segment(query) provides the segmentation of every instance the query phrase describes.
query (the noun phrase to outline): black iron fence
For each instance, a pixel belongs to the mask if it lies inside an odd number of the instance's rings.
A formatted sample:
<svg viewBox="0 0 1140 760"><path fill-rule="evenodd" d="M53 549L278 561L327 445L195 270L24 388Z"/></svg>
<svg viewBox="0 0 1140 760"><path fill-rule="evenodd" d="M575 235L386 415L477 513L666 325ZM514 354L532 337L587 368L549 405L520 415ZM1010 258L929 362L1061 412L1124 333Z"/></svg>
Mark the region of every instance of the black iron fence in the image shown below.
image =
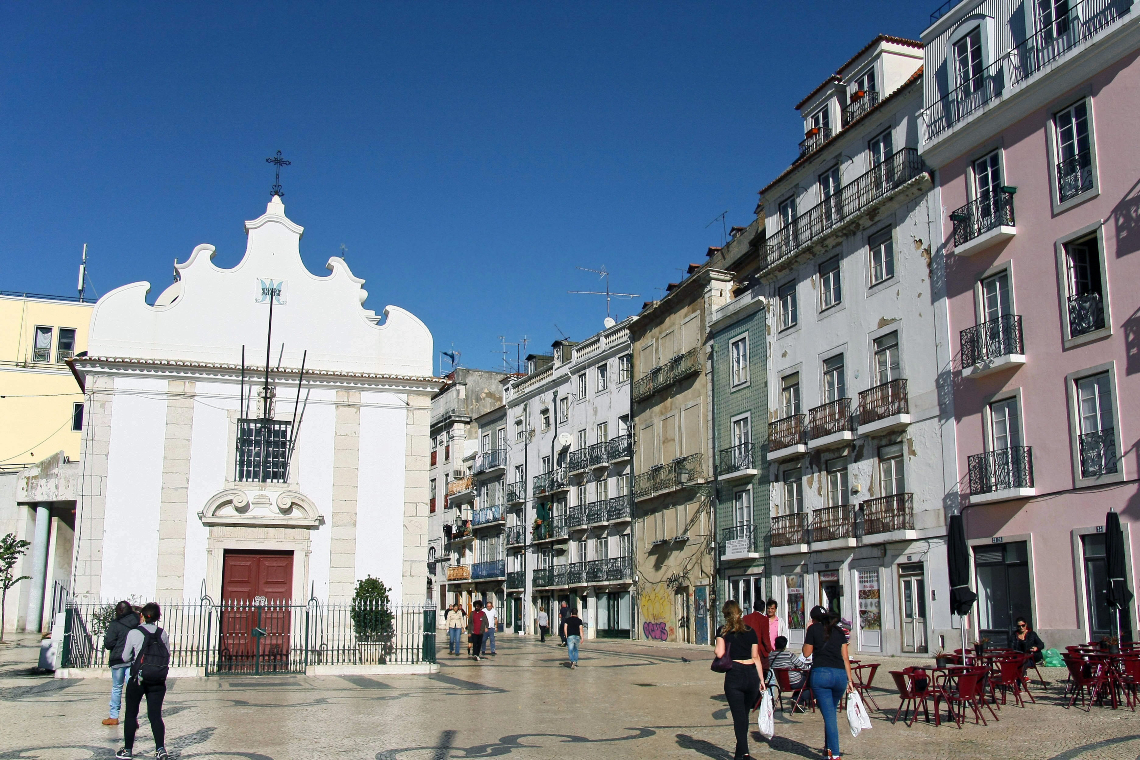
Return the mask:
<svg viewBox="0 0 1140 760"><path fill-rule="evenodd" d="M914 530L913 497L912 493L902 493L864 500L860 505L858 518L861 523L861 530L864 535L886 533L902 530Z"/></svg>
<svg viewBox="0 0 1140 760"><path fill-rule="evenodd" d="M1024 354L1022 324L1021 315L1004 315L995 319L986 321L961 331L961 351L963 368L971 367L976 364L1003 356Z"/></svg>
<svg viewBox="0 0 1140 760"><path fill-rule="evenodd" d="M651 396L657 392L699 371L700 366L699 349L695 348L673 357L667 362L654 368L647 374L633 383L631 392L633 401L641 401Z"/></svg>
<svg viewBox="0 0 1140 760"><path fill-rule="evenodd" d="M893 416L909 413L909 408L906 379L897 379L871 388L860 393L859 414L860 424L869 424Z"/></svg>
<svg viewBox="0 0 1140 760"><path fill-rule="evenodd" d="M1106 428L1100 431L1079 435L1079 446L1082 477L1096 477L1107 474L1112 474L1118 471L1118 459L1114 428Z"/></svg>
<svg viewBox="0 0 1140 760"><path fill-rule="evenodd" d="M506 578L506 587L513 590L525 588L526 576L526 570L508 571Z"/></svg>
<svg viewBox="0 0 1140 760"><path fill-rule="evenodd" d="M435 662L435 610L431 607L381 605L374 601L331 604L311 600L303 603L257 599L168 603L162 605L162 617L158 624L168 633L172 667L203 668L206 674L231 673L257 674L294 672L302 674L309 665L419 664ZM106 666L108 653L102 646L104 632L114 616L114 604L69 602L65 607L62 668L98 668Z"/></svg>
<svg viewBox="0 0 1140 760"><path fill-rule="evenodd" d="M840 432L851 430L852 424L851 399L844 397L809 410L808 417L809 439L817 439Z"/></svg>
<svg viewBox="0 0 1140 760"><path fill-rule="evenodd" d="M675 490L698 482L703 476L703 455L699 453L678 458L667 464L658 465L634 477L634 496L638 498L647 498L657 494Z"/></svg>
<svg viewBox="0 0 1140 760"><path fill-rule="evenodd" d="M799 143L799 158L802 158L816 150L833 137L833 130L828 127L816 127L809 130L805 136L804 140Z"/></svg>
<svg viewBox="0 0 1140 760"><path fill-rule="evenodd" d="M507 485L506 490L506 501L509 503L516 503L525 502L526 498L526 489L524 481L516 481Z"/></svg>
<svg viewBox="0 0 1140 760"><path fill-rule="evenodd" d="M1059 200L1065 202L1093 188L1093 179L1091 151L1084 151L1057 163L1056 169Z"/></svg>
<svg viewBox="0 0 1140 760"><path fill-rule="evenodd" d="M748 470L755 469L753 454L753 445L750 441L719 451L719 470L722 475Z"/></svg>
<svg viewBox="0 0 1140 760"><path fill-rule="evenodd" d="M983 197L970 202L950 213L949 217L953 224L953 234L955 246L959 247L983 234L1001 226L1015 227L1014 192L1004 190L997 193L986 192Z"/></svg>
<svg viewBox="0 0 1140 760"><path fill-rule="evenodd" d="M483 452L479 457L475 472L482 472L505 467L506 463L506 448L499 448Z"/></svg>
<svg viewBox="0 0 1140 760"><path fill-rule="evenodd" d="M587 454L588 466L593 467L605 465L609 461L606 441L601 441L588 446Z"/></svg>
<svg viewBox="0 0 1140 760"><path fill-rule="evenodd" d="M568 468L570 472L577 472L588 469L590 463L589 458L589 448L582 448L569 453L567 460L568 464Z"/></svg>
<svg viewBox="0 0 1140 760"><path fill-rule="evenodd" d="M533 530L533 541L539 541L550 540L564 538L568 535L568 523L566 515L553 515L541 521L536 521Z"/></svg>
<svg viewBox="0 0 1140 760"><path fill-rule="evenodd" d="M806 415L802 414L796 414L769 423L769 448L771 452L804 443L804 431Z"/></svg>
<svg viewBox="0 0 1140 760"><path fill-rule="evenodd" d="M526 541L526 525L514 525L508 527L506 531L506 544L509 546L515 546L524 545Z"/></svg>
<svg viewBox="0 0 1140 760"><path fill-rule="evenodd" d="M864 115L876 106L880 100L880 94L876 91L872 90L863 92L863 94L853 93L851 102L843 108L842 117L842 126L846 127Z"/></svg>
<svg viewBox="0 0 1140 760"><path fill-rule="evenodd" d="M289 469L289 445L292 423L288 421L268 419L238 419L236 458L236 480L243 482L287 482Z"/></svg>
<svg viewBox="0 0 1140 760"><path fill-rule="evenodd" d="M968 456L968 468L971 494L983 494L1012 489L1034 487L1031 447L1011 447Z"/></svg>
<svg viewBox="0 0 1140 760"><path fill-rule="evenodd" d="M612 438L606 443L608 461L612 462L624 460L630 458L632 454L632 439L631 435L627 434Z"/></svg>

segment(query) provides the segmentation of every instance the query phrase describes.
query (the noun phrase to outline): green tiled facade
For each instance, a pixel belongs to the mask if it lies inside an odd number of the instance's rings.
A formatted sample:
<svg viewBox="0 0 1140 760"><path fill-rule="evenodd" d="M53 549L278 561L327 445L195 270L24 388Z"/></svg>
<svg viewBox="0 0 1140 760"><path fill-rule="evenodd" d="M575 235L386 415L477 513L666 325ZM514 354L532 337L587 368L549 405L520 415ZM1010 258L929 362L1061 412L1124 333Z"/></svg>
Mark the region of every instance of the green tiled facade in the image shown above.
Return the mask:
<svg viewBox="0 0 1140 760"><path fill-rule="evenodd" d="M767 462L768 411L766 311L761 307L741 310L740 318L729 317L714 327L712 338L714 354L713 377L716 452L719 478L727 474L721 463L721 452L731 447L733 419L749 413L751 422L752 468L758 472L754 477L729 482L719 481L717 491L717 512L718 600L716 613L719 619L719 605L741 593L730 593L728 586L730 579L764 574L761 594L769 591L767 580L770 534L770 493ZM725 550L725 530L734 526L734 495L750 485L752 493L752 522L754 533L754 546L759 555L756 559L721 560ZM731 344L746 333L748 337L749 378L747 382L733 388Z"/></svg>

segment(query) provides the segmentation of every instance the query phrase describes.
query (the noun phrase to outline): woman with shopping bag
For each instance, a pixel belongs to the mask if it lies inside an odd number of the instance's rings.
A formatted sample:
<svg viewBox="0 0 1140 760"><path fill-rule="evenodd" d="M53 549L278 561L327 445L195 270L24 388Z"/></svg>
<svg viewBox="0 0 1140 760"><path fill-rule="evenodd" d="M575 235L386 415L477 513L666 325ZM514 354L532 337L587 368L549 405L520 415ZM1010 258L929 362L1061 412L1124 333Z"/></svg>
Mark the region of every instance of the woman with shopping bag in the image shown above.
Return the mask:
<svg viewBox="0 0 1140 760"><path fill-rule="evenodd" d="M825 741L826 757L830 760L840 760L837 708L844 694L853 692L853 680L848 653L847 637L839 624L839 615L832 613L820 606L815 606L810 613L813 623L806 631L803 652L805 657L812 656L812 668L810 678L811 690L819 706L825 725Z"/></svg>
<svg viewBox="0 0 1140 760"><path fill-rule="evenodd" d="M736 740L734 760L752 760L748 752L749 712L757 703L761 688L761 662L758 639L755 632L742 621L742 612L738 602L729 600L722 607L725 624L716 637L713 670L725 673L724 690L733 720Z"/></svg>

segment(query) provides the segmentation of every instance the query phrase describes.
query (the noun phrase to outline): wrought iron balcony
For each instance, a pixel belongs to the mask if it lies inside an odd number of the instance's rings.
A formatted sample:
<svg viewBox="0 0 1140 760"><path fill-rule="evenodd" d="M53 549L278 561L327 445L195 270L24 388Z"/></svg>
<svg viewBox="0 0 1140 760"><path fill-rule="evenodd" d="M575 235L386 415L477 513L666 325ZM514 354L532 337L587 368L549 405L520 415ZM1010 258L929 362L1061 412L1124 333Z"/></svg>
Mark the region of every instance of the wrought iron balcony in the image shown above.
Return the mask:
<svg viewBox="0 0 1140 760"><path fill-rule="evenodd" d="M996 194L987 193L981 198L970 202L952 212L949 217L953 224L954 243L957 248L982 235L999 227L1015 227L1014 196L1012 189L1004 189Z"/></svg>
<svg viewBox="0 0 1140 760"><path fill-rule="evenodd" d="M506 463L506 448L498 448L482 453L479 457L476 469L476 473L486 472L505 467Z"/></svg>
<svg viewBox="0 0 1140 760"><path fill-rule="evenodd" d="M608 522L614 522L627 521L631 519L632 509L632 496L628 494L611 497L606 504L606 509L605 520Z"/></svg>
<svg viewBox="0 0 1140 760"><path fill-rule="evenodd" d="M525 588L526 578L526 570L520 570L518 571L511 571L507 573L506 580L506 588L513 590Z"/></svg>
<svg viewBox="0 0 1140 760"><path fill-rule="evenodd" d="M699 348L695 348L675 356L667 362L654 368L649 373L635 381L632 387L632 397L635 402L643 400L663 389L698 372L700 368Z"/></svg>
<svg viewBox="0 0 1140 760"><path fill-rule="evenodd" d="M745 442L719 451L719 471L722 476L737 472L756 469L753 454L753 443Z"/></svg>
<svg viewBox="0 0 1140 760"><path fill-rule="evenodd" d="M829 140L834 135L830 127L815 127L808 130L803 141L799 142L799 159L803 158L816 150Z"/></svg>
<svg viewBox="0 0 1140 760"><path fill-rule="evenodd" d="M1090 151L1085 151L1058 163L1056 169L1059 200L1065 202L1093 188L1092 160Z"/></svg>
<svg viewBox="0 0 1140 760"><path fill-rule="evenodd" d="M569 575L569 565L555 565L547 568L538 568L532 571L532 582L534 587L539 588L562 586L568 585Z"/></svg>
<svg viewBox="0 0 1140 760"><path fill-rule="evenodd" d="M597 524L606 522L606 508L609 500L593 501L585 505L584 512L584 518L587 524Z"/></svg>
<svg viewBox="0 0 1140 760"><path fill-rule="evenodd" d="M725 559L743 558L758 552L757 545L757 540L760 534L755 525L747 523L722 529L721 534L720 556Z"/></svg>
<svg viewBox="0 0 1140 760"><path fill-rule="evenodd" d="M290 443L292 422L269 419L238 419L236 455L236 480L242 482L287 482L289 474Z"/></svg>
<svg viewBox="0 0 1140 760"><path fill-rule="evenodd" d="M584 585L586 582L586 562L568 563L566 577L567 581L567 585Z"/></svg>
<svg viewBox="0 0 1140 760"><path fill-rule="evenodd" d="M1034 487L1031 447L1011 447L968 456L968 468L971 494L986 494L1015 489L1026 489Z"/></svg>
<svg viewBox="0 0 1140 760"><path fill-rule="evenodd" d="M863 92L860 96L859 92L853 93L851 101L843 110L841 123L844 128L864 115L876 106L880 100L880 94L876 91L872 90Z"/></svg>
<svg viewBox="0 0 1140 760"><path fill-rule="evenodd" d="M608 463L607 442L603 441L589 446L587 454L588 464L591 467L597 467L606 465Z"/></svg>
<svg viewBox="0 0 1140 760"><path fill-rule="evenodd" d="M809 440L819 439L838 433L851 430L852 413L851 406L851 399L845 397L816 407L808 411L808 434Z"/></svg>
<svg viewBox="0 0 1140 760"><path fill-rule="evenodd" d="M470 521L462 521L456 524L445 523L443 527L444 538L448 542L457 542L472 539L472 529Z"/></svg>
<svg viewBox="0 0 1140 760"><path fill-rule="evenodd" d="M503 522L505 518L503 505L498 504L480 508L475 510L472 521L473 527L478 527Z"/></svg>
<svg viewBox="0 0 1140 760"><path fill-rule="evenodd" d="M808 517L807 513L798 512L785 515L771 517L771 543L772 547L790 546L809 543L810 538L808 526Z"/></svg>
<svg viewBox="0 0 1140 760"><path fill-rule="evenodd" d="M615 437L606 442L607 456L609 462L616 462L628 459L632 456L632 436L629 434L619 436Z"/></svg>
<svg viewBox="0 0 1140 760"><path fill-rule="evenodd" d="M930 142L980 110L993 100L1010 94L1039 73L1051 69L1084 42L1106 33L1124 18L1133 18L1134 0L1084 0L1068 3L1068 12L1058 11L1059 17L1011 49L975 76L969 78L923 111L922 120L925 126L925 141ZM935 14L942 15L961 0L948 0Z"/></svg>
<svg viewBox="0 0 1140 760"><path fill-rule="evenodd" d="M859 404L859 420L861 425L867 425L891 417L909 413L909 408L906 379L897 379L871 388L860 393Z"/></svg>
<svg viewBox="0 0 1140 760"><path fill-rule="evenodd" d="M533 493L536 495L550 493L568 488L568 479L569 473L567 467L563 466L552 471L536 475L533 480Z"/></svg>
<svg viewBox="0 0 1140 760"><path fill-rule="evenodd" d="M592 560L585 563L585 581L589 583L598 583L630 580L632 576L632 563L630 557L611 557L611 558Z"/></svg>
<svg viewBox="0 0 1140 760"><path fill-rule="evenodd" d="M506 531L506 544L509 546L518 546L525 545L526 541L526 526L522 525L514 525L508 527Z"/></svg>
<svg viewBox="0 0 1140 760"><path fill-rule="evenodd" d="M537 542L541 541L562 539L567 537L568 533L567 517L564 515L554 515L541 522L537 521L533 528L533 540Z"/></svg>
<svg viewBox="0 0 1140 760"><path fill-rule="evenodd" d="M887 533L903 530L914 530L913 496L910 492L864 500L860 506L859 515L862 525L862 534L867 535Z"/></svg>
<svg viewBox="0 0 1140 760"><path fill-rule="evenodd" d="M449 497L453 497L459 494L466 493L472 491L474 486L474 480L472 476L465 477L449 482L447 492Z"/></svg>
<svg viewBox="0 0 1140 760"><path fill-rule="evenodd" d="M578 472L586 470L589 466L589 450L585 448L570 452L567 459L569 472Z"/></svg>
<svg viewBox="0 0 1140 760"><path fill-rule="evenodd" d="M462 581L471 579L471 566L467 565L449 565L447 571L447 581Z"/></svg>
<svg viewBox="0 0 1140 760"><path fill-rule="evenodd" d="M654 495L671 491L697 483L703 476L703 455L698 453L678 458L667 464L658 465L636 476L634 482L634 497L639 498L647 498Z"/></svg>
<svg viewBox="0 0 1140 760"><path fill-rule="evenodd" d="M1068 297L1068 305L1069 331L1071 337L1077 337L1106 327L1103 304L1100 293L1092 292L1086 294Z"/></svg>
<svg viewBox="0 0 1140 760"><path fill-rule="evenodd" d="M804 435L806 414L796 414L769 423L769 449L775 451L804 443Z"/></svg>
<svg viewBox="0 0 1140 760"><path fill-rule="evenodd" d="M811 537L812 542L821 542L854 537L854 516L852 508L847 505L812 510Z"/></svg>
<svg viewBox="0 0 1140 760"><path fill-rule="evenodd" d="M510 504L521 503L526 501L526 495L525 482L520 480L506 485L506 501Z"/></svg>
<svg viewBox="0 0 1140 760"><path fill-rule="evenodd" d="M567 524L570 529L585 527L588 523L586 515L586 505L575 505L568 508L567 515Z"/></svg>
<svg viewBox="0 0 1140 760"><path fill-rule="evenodd" d="M1098 432L1083 434L1079 436L1079 448L1082 477L1089 478L1109 474L1115 474L1118 470L1118 464L1114 428L1106 428Z"/></svg>
<svg viewBox="0 0 1140 760"><path fill-rule="evenodd" d="M478 580L504 578L506 574L505 569L505 560L500 559L491 561L476 563L471 566L471 579Z"/></svg>
<svg viewBox="0 0 1140 760"><path fill-rule="evenodd" d="M878 165L873 167L840 189L838 193L800 215L788 225L771 233L765 246L762 270L767 270L787 260L828 233L842 222L860 214L889 196L895 191L925 173L926 167L915 148L903 148Z"/></svg>
<svg viewBox="0 0 1140 760"><path fill-rule="evenodd" d="M1004 356L1024 354L1022 324L1021 315L1005 315L960 331L961 343L962 365L964 369L980 363Z"/></svg>

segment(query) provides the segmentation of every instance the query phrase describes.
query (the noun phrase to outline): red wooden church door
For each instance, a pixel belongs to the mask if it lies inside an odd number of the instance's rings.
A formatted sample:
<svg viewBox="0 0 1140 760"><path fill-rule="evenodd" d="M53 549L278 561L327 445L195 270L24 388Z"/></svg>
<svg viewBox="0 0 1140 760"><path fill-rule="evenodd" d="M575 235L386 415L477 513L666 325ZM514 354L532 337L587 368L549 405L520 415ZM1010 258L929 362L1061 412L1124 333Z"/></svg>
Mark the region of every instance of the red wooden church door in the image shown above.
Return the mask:
<svg viewBox="0 0 1140 760"><path fill-rule="evenodd" d="M221 638L219 670L233 672L279 672L289 670L289 643L291 616L290 605L294 557L292 552L267 552L234 550L225 552L223 563Z"/></svg>

